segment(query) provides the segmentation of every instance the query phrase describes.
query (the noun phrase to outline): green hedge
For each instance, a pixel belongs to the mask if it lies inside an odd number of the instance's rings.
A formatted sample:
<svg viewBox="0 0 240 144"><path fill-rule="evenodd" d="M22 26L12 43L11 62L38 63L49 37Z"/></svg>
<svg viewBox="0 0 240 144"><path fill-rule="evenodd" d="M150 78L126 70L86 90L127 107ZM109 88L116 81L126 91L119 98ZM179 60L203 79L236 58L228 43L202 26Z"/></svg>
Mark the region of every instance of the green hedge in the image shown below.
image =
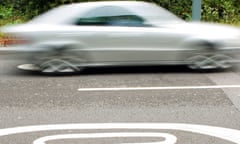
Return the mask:
<svg viewBox="0 0 240 144"><path fill-rule="evenodd" d="M59 5L71 3L75 2L79 2L90 1L88 0L0 0L0 25L23 22L51 8L55 7ZM239 0L203 0L202 13L202 20L204 21L217 22L235 24L239 24L240 18L239 14L240 12L240 5ZM144 0L149 2L153 2L171 11L180 17L186 20L191 20L191 10L192 0Z"/></svg>

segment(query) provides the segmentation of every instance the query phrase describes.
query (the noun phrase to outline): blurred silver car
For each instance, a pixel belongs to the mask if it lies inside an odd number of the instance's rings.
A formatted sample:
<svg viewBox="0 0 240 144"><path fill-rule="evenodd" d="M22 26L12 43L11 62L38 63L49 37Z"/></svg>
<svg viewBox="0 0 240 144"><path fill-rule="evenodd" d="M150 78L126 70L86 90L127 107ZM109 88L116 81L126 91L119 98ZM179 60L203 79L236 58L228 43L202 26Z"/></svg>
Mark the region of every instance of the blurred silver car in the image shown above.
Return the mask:
<svg viewBox="0 0 240 144"><path fill-rule="evenodd" d="M195 22L186 22L171 13L163 8L151 3L131 1L109 1L107 2L91 2L71 4L58 7L51 10L33 19L26 24L4 27L0 30L4 32L9 39L6 43L6 48L0 48L0 54L15 54L20 58L26 59L28 64L20 65L19 68L29 70L37 70L46 73L76 72L81 70L86 67L107 66L155 65L187 65L193 69L225 69L230 67L239 62L240 46L240 29L224 25Z"/></svg>

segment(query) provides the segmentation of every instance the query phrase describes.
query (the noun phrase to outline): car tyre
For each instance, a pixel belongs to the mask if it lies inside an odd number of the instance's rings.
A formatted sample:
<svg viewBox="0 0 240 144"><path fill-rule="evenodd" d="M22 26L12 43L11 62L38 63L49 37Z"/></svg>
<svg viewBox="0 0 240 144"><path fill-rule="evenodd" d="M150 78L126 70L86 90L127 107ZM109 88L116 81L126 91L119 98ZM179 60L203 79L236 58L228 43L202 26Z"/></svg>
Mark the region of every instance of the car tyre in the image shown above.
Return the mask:
<svg viewBox="0 0 240 144"><path fill-rule="evenodd" d="M227 69L232 67L231 60L232 62L233 58L229 56L222 54L218 54L216 55L212 55L208 56L204 55L196 55L191 57L187 60L189 64L188 63L188 67L195 70L212 69Z"/></svg>
<svg viewBox="0 0 240 144"><path fill-rule="evenodd" d="M78 58L78 63L76 63L76 59L62 58L54 58L52 59L48 59L43 62L39 65L40 69L40 72L44 74L64 74L75 73L79 72L83 70L83 67L79 67L79 65L80 62Z"/></svg>

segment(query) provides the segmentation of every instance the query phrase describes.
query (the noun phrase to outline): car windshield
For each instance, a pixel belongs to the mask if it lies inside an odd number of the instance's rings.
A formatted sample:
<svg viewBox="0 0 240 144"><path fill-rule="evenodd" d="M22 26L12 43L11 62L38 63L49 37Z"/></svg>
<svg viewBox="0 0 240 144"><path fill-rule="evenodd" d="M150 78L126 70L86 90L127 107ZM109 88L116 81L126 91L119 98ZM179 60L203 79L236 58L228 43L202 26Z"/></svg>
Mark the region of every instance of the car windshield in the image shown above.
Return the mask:
<svg viewBox="0 0 240 144"><path fill-rule="evenodd" d="M151 23L154 24L174 22L183 22L185 21L176 16L172 13L163 8L158 6L154 4L146 4L144 5L135 5L131 7L131 9L146 19Z"/></svg>

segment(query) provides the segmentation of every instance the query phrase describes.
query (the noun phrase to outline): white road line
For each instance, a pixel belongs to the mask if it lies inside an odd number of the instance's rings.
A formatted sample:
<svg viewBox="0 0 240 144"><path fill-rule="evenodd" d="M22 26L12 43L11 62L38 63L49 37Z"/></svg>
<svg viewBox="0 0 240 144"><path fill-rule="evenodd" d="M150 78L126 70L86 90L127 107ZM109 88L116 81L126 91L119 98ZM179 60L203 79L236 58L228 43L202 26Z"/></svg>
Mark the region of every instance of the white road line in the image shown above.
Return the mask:
<svg viewBox="0 0 240 144"><path fill-rule="evenodd" d="M202 125L187 124L173 123L93 123L91 124L67 124L45 125L40 125L32 126L18 127L12 128L0 129L0 139L2 136L6 136L18 134L30 133L43 132L50 131L77 130L101 130L99 131L106 130L149 130L147 131L154 130L171 130L180 131L191 132L196 134L200 134L215 137L224 140L225 140L238 144L240 144L240 131L238 130L226 128L210 126Z"/></svg>
<svg viewBox="0 0 240 144"><path fill-rule="evenodd" d="M181 86L165 87L117 87L101 88L80 88L77 90L82 92L97 91L131 91L148 90L176 90L193 89L222 89L229 88L227 89L234 88L240 88L240 85L211 85L209 86Z"/></svg>
<svg viewBox="0 0 240 144"><path fill-rule="evenodd" d="M173 135L166 133L145 133L147 132L139 133L126 133L120 132L122 133L90 133L72 134L67 134L48 136L37 139L32 143L35 144L46 144L46 142L55 140L72 139L88 139L107 138L122 138L122 137L126 138L135 137L133 138L146 137L144 138L149 137L153 138L155 137L160 138L164 138L164 140L162 140L155 142L149 142L139 143L139 142L136 144L175 144L177 141L177 137ZM130 144L135 144L133 143L127 143Z"/></svg>

